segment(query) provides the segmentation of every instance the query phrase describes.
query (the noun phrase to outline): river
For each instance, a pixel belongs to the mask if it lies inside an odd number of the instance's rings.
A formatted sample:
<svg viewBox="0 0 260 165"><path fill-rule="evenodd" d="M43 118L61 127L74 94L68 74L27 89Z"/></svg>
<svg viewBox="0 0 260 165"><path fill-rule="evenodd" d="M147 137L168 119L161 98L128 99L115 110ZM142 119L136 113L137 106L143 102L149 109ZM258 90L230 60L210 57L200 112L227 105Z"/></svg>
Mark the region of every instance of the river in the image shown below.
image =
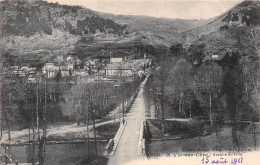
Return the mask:
<svg viewBox="0 0 260 165"><path fill-rule="evenodd" d="M87 158L87 152L88 148L87 143L75 143L73 144L50 144L46 145L46 151L45 160L47 165L72 165L79 161L83 160ZM24 145L22 146L9 146L7 150L7 154L10 155L14 162L16 160L20 163L31 163L32 161L32 146L30 145ZM104 150L107 143L108 142L97 142L97 147L99 156L104 154ZM94 154L95 152L94 142L90 142L90 154ZM36 145L35 155L35 159L36 159L38 151L38 146ZM0 148L1 153L4 153L4 147Z"/></svg>

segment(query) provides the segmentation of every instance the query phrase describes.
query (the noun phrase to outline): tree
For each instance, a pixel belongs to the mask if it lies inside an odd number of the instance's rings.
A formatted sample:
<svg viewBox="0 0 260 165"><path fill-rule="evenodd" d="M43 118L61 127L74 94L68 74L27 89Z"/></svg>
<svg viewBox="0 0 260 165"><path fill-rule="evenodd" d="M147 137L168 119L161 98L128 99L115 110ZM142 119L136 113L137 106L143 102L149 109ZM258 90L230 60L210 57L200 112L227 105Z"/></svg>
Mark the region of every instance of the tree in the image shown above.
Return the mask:
<svg viewBox="0 0 260 165"><path fill-rule="evenodd" d="M190 45L190 46L188 50L188 54L187 59L192 63L194 63L194 61L198 61L199 63L199 65L202 61L204 56L205 44L194 44Z"/></svg>
<svg viewBox="0 0 260 165"><path fill-rule="evenodd" d="M185 50L184 49L182 43L177 43L175 44L170 47L170 50L174 55L178 56L183 55Z"/></svg>
<svg viewBox="0 0 260 165"><path fill-rule="evenodd" d="M239 114L243 116L240 117L251 120L252 124L255 121L259 120L259 113L260 115L259 108L260 104L259 102L260 90L259 92L260 86L259 68L260 54L260 26L251 26L239 31L240 36L238 37L242 52L249 57L248 60L244 60L242 64L242 74L243 74L241 78L243 83L243 91L242 100L243 104L240 106L242 109ZM254 142L256 148L256 140L255 131L253 131L254 137Z"/></svg>
<svg viewBox="0 0 260 165"><path fill-rule="evenodd" d="M179 103L179 112L181 115L186 117L186 114L184 108L184 103L187 92L189 92L190 89L192 85L192 78L193 80L191 69L192 71L192 66L186 60L182 58L176 60L174 65L170 70L170 78L169 91L171 96L173 100L177 99Z"/></svg>
<svg viewBox="0 0 260 165"><path fill-rule="evenodd" d="M45 149L47 134L47 97L48 93L47 88L48 90L47 78L47 74L44 78L44 107L42 115L42 136L40 136L40 132L38 132L38 143L39 141L38 149L39 165L44 165L45 163Z"/></svg>
<svg viewBox="0 0 260 165"><path fill-rule="evenodd" d="M255 127L254 122L259 120L260 113L259 108L260 104L259 103L259 90L257 80L257 75L259 74L256 70L258 69L258 65L260 65L254 61L251 61L243 65L243 69L244 87L244 94L242 100L243 103L241 107L242 107L242 111L241 109L239 116L244 119L247 120L249 119L251 122L251 127L253 127L252 134L253 132L253 139L255 148L256 150L257 144L256 146L257 142Z"/></svg>
<svg viewBox="0 0 260 165"><path fill-rule="evenodd" d="M234 146L239 147L237 136L237 123L236 119L238 114L238 108L241 102L241 98L243 97L243 73L241 65L239 64L240 58L240 54L236 52L231 52L233 53L228 56L230 56L228 62L227 60L227 65L224 69L223 87L223 91L226 97L227 109L228 114L230 121L231 119L232 131L232 137Z"/></svg>
<svg viewBox="0 0 260 165"><path fill-rule="evenodd" d="M212 111L213 105L212 105L215 100L215 103L217 98L218 98L222 84L222 76L223 78L222 68L216 64L214 63L203 63L199 68L197 71L197 75L195 77L196 81L198 86L202 87L208 94L209 112L209 117L211 125L213 126L213 113Z"/></svg>
<svg viewBox="0 0 260 165"><path fill-rule="evenodd" d="M241 31L240 30L239 39L239 45L241 46L242 50L246 55L256 57L260 57L260 26L253 26Z"/></svg>
<svg viewBox="0 0 260 165"><path fill-rule="evenodd" d="M165 61L161 61L158 68L155 69L154 74L154 82L155 88L153 88L155 95L157 95L156 98L159 98L161 113L161 120L162 134L164 134L165 120L165 111L164 107L165 97L165 88L169 77L169 73L170 63Z"/></svg>
<svg viewBox="0 0 260 165"><path fill-rule="evenodd" d="M16 75L14 75L11 73L5 73L5 75L2 83L3 83L1 94L2 96L2 108L3 116L5 120L6 125L8 129L8 139L11 140L11 125L14 124L14 125L18 123L17 120L17 119L21 117L20 114L22 113L19 113L21 109L18 107L23 103L25 95L25 91L24 91L22 79Z"/></svg>
<svg viewBox="0 0 260 165"><path fill-rule="evenodd" d="M62 104L62 108L64 116L65 115L72 116L76 119L77 123L77 125L80 125L80 117L82 113L82 109L81 105L82 101L82 96L85 91L83 90L82 89L84 85L85 84L77 83L77 85L72 86L71 89L66 92L65 95L66 98L65 103Z"/></svg>

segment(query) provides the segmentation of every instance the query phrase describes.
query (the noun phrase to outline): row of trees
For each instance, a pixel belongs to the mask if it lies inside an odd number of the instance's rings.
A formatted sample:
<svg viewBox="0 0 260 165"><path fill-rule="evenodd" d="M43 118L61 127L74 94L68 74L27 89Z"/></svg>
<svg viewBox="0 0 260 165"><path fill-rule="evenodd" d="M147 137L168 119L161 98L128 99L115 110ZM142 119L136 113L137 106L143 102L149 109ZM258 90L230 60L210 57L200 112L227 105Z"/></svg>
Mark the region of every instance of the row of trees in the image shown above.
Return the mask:
<svg viewBox="0 0 260 165"><path fill-rule="evenodd" d="M67 115L75 119L79 125L83 118L85 125L90 112L91 106L93 111L95 108L95 114L96 118L100 119L104 119L108 113L122 103L123 108L123 112L126 108L127 100L129 100L133 95L136 91L139 85L141 80L136 80L132 82L123 82L119 84L102 82L89 83L85 83L84 78L79 78L78 83L65 93L66 97L65 101L61 103L64 115Z"/></svg>
<svg viewBox="0 0 260 165"><path fill-rule="evenodd" d="M140 83L140 79L132 82L123 82L119 84L99 82L91 83L86 83L87 81L83 78L78 78L77 84L73 85L71 89L66 92L66 98L65 102L60 103L62 104L63 113L68 116L77 121L78 126L82 120L82 118L87 127L87 138L89 144L89 126L92 121L93 125L96 157L97 155L96 131L95 124L97 119L104 120L106 119L106 115L111 111L121 104L123 106L122 111L122 117L124 117L128 101L136 92L138 87ZM88 157L89 155L89 146L88 148Z"/></svg>

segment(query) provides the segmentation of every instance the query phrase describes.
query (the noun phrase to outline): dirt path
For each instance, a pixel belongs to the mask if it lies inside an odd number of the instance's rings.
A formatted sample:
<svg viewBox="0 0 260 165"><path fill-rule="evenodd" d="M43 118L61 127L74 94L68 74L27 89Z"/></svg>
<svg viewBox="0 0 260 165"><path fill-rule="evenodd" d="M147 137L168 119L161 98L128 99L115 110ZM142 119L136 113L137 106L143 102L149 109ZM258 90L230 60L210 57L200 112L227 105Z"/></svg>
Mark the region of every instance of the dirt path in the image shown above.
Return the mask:
<svg viewBox="0 0 260 165"><path fill-rule="evenodd" d="M47 136L54 135L60 135L69 133L73 133L87 131L87 126L78 126L75 124L70 124L72 125L67 125L55 127L48 128L47 132ZM25 130L17 131L11 131L11 137L13 140L8 141L8 136L7 131L5 131L2 138L0 142L0 144L3 143L15 143L15 139L22 137L24 137L24 141L28 141L28 129L23 129ZM118 122L122 119L117 119L113 120L111 120L104 122L98 123L97 122L96 127L104 125L115 122ZM90 125L89 127L90 131L93 127L93 125Z"/></svg>

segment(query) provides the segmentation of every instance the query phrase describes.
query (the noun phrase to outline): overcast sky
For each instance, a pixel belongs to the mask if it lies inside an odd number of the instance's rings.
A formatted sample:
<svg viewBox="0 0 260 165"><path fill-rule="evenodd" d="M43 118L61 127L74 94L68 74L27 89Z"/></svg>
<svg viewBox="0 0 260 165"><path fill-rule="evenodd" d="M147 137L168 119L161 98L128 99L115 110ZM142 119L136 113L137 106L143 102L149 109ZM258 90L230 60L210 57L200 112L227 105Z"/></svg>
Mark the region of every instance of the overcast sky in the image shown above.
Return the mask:
<svg viewBox="0 0 260 165"><path fill-rule="evenodd" d="M157 17L172 18L195 19L204 19L211 18L217 16L231 8L238 3L243 0L46 0L52 2L59 2L60 4L77 5L84 6L93 10L107 13L133 15L141 15Z"/></svg>

